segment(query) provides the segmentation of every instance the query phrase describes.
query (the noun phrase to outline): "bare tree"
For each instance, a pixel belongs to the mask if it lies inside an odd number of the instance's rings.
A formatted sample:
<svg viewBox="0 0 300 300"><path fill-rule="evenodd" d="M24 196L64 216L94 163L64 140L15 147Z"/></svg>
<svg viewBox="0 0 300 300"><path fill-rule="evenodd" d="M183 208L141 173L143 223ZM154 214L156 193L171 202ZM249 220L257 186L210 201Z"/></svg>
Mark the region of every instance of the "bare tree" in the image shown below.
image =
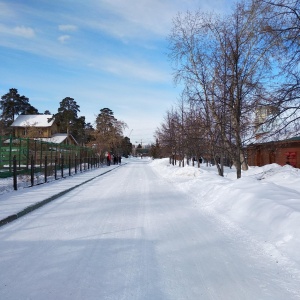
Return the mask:
<svg viewBox="0 0 300 300"><path fill-rule="evenodd" d="M170 164L176 164L176 158L178 151L178 141L176 137L176 126L175 113L173 108L172 107L171 111L167 111L165 118L164 116L164 121L159 128L157 128L155 135L158 140L162 150L162 153L170 158Z"/></svg>
<svg viewBox="0 0 300 300"><path fill-rule="evenodd" d="M266 128L265 133L266 138L278 139L287 138L300 133L299 126L300 112L300 103L299 99L300 85L300 72L299 68L300 58L300 43L299 39L300 31L300 0L254 0L258 4L265 7L264 27L265 29L264 34L271 37L276 40L276 47L274 48L273 57L276 58L277 66L280 71L278 74L277 82L265 93L265 97L261 97L262 102L260 105L264 111L272 107L272 110L266 119L266 124L260 124Z"/></svg>
<svg viewBox="0 0 300 300"><path fill-rule="evenodd" d="M219 16L203 14L199 12L182 15L178 15L174 22L173 30L170 36L170 57L174 64L175 72L175 80L183 82L186 88L187 98L197 102L210 123L208 128L214 128L214 137L219 136L218 143L223 149L220 154L222 159L226 152L232 160L237 170L237 177L241 178L241 168L247 169L245 157L243 152L245 136L248 124L248 116L254 109L257 104L257 100L266 79L272 76L271 54L276 40L274 36L264 34L265 29L263 20L265 6L254 3L247 4L243 3L238 4L232 14L223 18Z"/></svg>
<svg viewBox="0 0 300 300"><path fill-rule="evenodd" d="M106 151L113 151L117 154L120 155L121 150L122 146L123 136L123 131L128 125L124 122L116 119L112 110L108 108L103 108L97 116L96 121L96 128L94 132L93 131L94 136L94 140L93 142L100 156L103 158Z"/></svg>
<svg viewBox="0 0 300 300"><path fill-rule="evenodd" d="M190 158L193 158L193 166L195 161L197 161L198 169L200 166L200 161L204 155L207 159L207 151L208 147L206 141L208 140L205 138L206 132L205 122L201 116L201 111L199 111L197 106L191 101L189 101L190 106L186 114L186 118L185 122L186 132L187 150Z"/></svg>

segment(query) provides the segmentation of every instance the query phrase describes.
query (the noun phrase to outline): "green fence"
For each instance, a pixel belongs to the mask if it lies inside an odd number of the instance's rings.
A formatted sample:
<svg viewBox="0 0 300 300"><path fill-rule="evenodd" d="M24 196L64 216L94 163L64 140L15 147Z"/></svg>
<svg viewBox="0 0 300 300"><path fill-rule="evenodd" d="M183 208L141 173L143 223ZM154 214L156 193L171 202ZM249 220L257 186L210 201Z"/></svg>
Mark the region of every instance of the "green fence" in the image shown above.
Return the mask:
<svg viewBox="0 0 300 300"><path fill-rule="evenodd" d="M58 170L62 171L67 168L70 172L77 172L77 169L81 171L101 164L98 156L92 148L71 145L50 143L39 140L29 139L0 136L0 178L4 178L12 176L15 167L18 174L26 174L31 175L38 172L45 174L45 176L58 176L57 172L62 175L64 174Z"/></svg>

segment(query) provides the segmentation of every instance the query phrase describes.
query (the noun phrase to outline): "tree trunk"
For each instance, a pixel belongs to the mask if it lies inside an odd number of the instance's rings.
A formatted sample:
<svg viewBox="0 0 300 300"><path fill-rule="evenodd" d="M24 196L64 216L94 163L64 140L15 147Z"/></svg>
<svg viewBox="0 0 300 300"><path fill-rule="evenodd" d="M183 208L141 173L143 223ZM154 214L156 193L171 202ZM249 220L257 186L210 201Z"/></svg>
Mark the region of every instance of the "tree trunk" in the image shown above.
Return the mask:
<svg viewBox="0 0 300 300"><path fill-rule="evenodd" d="M224 176L223 169L215 156L214 157L214 161L217 167L218 172L219 176L223 176L222 177Z"/></svg>
<svg viewBox="0 0 300 300"><path fill-rule="evenodd" d="M246 160L242 151L241 151L240 155L241 167L243 171L247 171L248 170L248 166L246 162Z"/></svg>

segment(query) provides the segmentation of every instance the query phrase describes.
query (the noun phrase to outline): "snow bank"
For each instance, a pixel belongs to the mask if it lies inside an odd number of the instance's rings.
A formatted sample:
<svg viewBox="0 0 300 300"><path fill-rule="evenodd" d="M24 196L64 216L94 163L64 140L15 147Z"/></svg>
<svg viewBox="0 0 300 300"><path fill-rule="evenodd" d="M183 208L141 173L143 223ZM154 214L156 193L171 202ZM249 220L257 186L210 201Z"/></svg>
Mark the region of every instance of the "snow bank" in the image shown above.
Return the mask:
<svg viewBox="0 0 300 300"><path fill-rule="evenodd" d="M242 178L237 181L235 170L231 169L226 169L226 174L224 178L219 176L215 167L208 167L202 164L200 169L191 166L181 167L170 165L168 159L154 160L150 165L162 176L172 181L182 190L190 194L196 201L198 208L207 210L215 213L228 222L247 232L261 242L273 245L274 249L283 255L291 259L300 263L300 258L298 254L300 247L300 171L290 166L286 166L282 167L276 164L272 164L261 167L251 167L249 170L242 173Z"/></svg>

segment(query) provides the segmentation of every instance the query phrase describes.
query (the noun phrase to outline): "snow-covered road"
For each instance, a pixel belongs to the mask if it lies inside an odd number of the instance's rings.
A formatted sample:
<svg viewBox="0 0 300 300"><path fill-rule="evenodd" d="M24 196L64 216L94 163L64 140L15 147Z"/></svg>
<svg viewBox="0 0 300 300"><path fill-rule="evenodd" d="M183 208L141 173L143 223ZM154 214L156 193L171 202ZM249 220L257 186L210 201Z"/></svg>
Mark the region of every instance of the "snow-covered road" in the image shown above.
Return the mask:
<svg viewBox="0 0 300 300"><path fill-rule="evenodd" d="M0 228L0 299L73 299L158 300L191 299L246 300L271 299L269 300L299 299L299 284L290 272L265 255L243 235L229 233L217 218L197 208L192 198L176 188L174 184L164 179L151 168L146 160L136 160L90 182L18 220Z"/></svg>

